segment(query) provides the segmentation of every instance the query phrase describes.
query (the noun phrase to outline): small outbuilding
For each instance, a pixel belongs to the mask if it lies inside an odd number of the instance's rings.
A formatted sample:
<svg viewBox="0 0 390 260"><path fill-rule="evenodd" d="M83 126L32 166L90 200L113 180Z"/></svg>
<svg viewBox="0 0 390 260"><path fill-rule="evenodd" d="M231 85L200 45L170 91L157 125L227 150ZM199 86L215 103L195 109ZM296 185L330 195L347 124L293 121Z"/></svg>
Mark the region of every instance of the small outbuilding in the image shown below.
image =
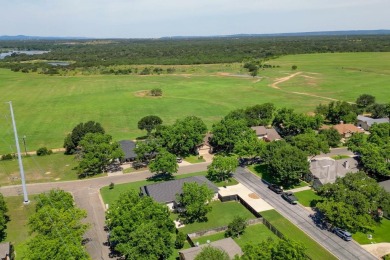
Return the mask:
<svg viewBox="0 0 390 260"><path fill-rule="evenodd" d="M373 124L389 123L389 118L381 118L375 119L361 115L358 115L357 118L357 126L360 127L365 130L368 131Z"/></svg>
<svg viewBox="0 0 390 260"><path fill-rule="evenodd" d="M179 251L179 254L180 260L192 260L201 252L204 247L211 246L226 252L228 255L230 259L234 259L236 255L238 256L242 256L243 252L239 245L230 237L223 239L212 242L208 244L204 244L194 247Z"/></svg>

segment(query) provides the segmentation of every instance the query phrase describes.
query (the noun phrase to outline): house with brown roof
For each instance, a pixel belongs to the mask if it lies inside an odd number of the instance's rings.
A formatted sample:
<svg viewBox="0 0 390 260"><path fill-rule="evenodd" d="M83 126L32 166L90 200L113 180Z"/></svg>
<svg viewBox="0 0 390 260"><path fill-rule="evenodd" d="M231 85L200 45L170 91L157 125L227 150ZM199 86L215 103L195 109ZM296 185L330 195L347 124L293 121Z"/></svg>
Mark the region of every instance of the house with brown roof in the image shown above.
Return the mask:
<svg viewBox="0 0 390 260"><path fill-rule="evenodd" d="M194 247L186 249L179 251L180 260L192 260L201 252L204 247L211 246L224 251L227 253L230 259L235 259L233 258L237 255L242 257L243 253L239 245L230 237L223 239L212 242L208 244L204 244Z"/></svg>
<svg viewBox="0 0 390 260"><path fill-rule="evenodd" d="M344 124L342 121L341 123L333 126L327 126L325 125L320 128L323 129L328 129L333 128L337 130L343 137L344 138L349 138L352 134L357 133L362 133L365 131L361 129L352 124Z"/></svg>
<svg viewBox="0 0 390 260"><path fill-rule="evenodd" d="M282 139L278 133L275 129L276 128L267 128L263 126L254 126L250 128L255 131L256 135L259 139L262 139L267 142L275 141L280 140Z"/></svg>

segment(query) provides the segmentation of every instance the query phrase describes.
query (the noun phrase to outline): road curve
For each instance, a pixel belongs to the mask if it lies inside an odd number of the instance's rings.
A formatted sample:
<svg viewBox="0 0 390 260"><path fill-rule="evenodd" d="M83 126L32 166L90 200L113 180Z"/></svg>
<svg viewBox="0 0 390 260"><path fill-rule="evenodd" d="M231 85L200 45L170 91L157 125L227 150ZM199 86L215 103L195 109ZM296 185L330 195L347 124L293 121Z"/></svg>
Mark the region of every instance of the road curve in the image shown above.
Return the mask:
<svg viewBox="0 0 390 260"><path fill-rule="evenodd" d="M314 240L336 256L339 259L353 260L360 259L364 260L377 259L376 257L365 250L358 244L354 241L346 242L331 232L318 228L309 216L310 213L302 206L300 204L294 205L289 204L281 198L281 196L269 190L264 182L260 178L249 172L245 168L239 167L234 174L234 178L254 192L256 193L268 203L272 206L281 214L302 230Z"/></svg>

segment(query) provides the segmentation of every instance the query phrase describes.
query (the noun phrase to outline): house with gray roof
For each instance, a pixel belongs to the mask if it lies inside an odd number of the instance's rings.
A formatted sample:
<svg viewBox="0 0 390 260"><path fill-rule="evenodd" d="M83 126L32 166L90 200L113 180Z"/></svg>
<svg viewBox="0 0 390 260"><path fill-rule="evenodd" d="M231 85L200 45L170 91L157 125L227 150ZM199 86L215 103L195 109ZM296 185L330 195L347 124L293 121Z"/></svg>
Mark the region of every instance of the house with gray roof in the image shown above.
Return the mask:
<svg viewBox="0 0 390 260"><path fill-rule="evenodd" d="M242 256L243 252L238 244L230 237L223 239L212 242L208 244L204 244L194 247L186 249L179 251L179 254L180 260L192 260L201 252L204 247L211 246L226 252L228 255L230 259L234 259L235 255Z"/></svg>
<svg viewBox="0 0 390 260"><path fill-rule="evenodd" d="M329 183L334 183L338 177L339 178L345 177L347 173L355 173L359 171L360 167L359 161L358 161L357 157L345 158L347 159L336 160L329 158L323 158L315 159L310 162L310 172L305 178L307 182L313 181L313 188L318 188L323 185Z"/></svg>
<svg viewBox="0 0 390 260"><path fill-rule="evenodd" d="M152 197L156 201L165 204L172 210L177 207L177 194L182 194L182 189L185 183L189 183L194 182L200 184L198 185L206 184L208 188L214 192L214 199L218 199L218 187L211 182L204 176L194 176L186 178L169 181L143 186L139 189L142 196L148 196Z"/></svg>
<svg viewBox="0 0 390 260"><path fill-rule="evenodd" d="M384 181L377 183L382 187L386 190L386 191L390 193L390 180L386 180L388 181Z"/></svg>
<svg viewBox="0 0 390 260"><path fill-rule="evenodd" d="M3 260L7 260L11 259L11 246L10 242L2 242L4 243L0 243L0 259Z"/></svg>
<svg viewBox="0 0 390 260"><path fill-rule="evenodd" d="M122 162L130 162L135 160L137 156L134 150L136 146L136 144L134 141L128 140L120 140L119 143L120 147L124 153L124 157L122 160Z"/></svg>
<svg viewBox="0 0 390 260"><path fill-rule="evenodd" d="M385 123L389 123L389 118L380 118L376 119L368 117L366 117L362 115L358 115L357 118L357 126L360 127L365 130L368 131L370 128L374 123L378 124Z"/></svg>

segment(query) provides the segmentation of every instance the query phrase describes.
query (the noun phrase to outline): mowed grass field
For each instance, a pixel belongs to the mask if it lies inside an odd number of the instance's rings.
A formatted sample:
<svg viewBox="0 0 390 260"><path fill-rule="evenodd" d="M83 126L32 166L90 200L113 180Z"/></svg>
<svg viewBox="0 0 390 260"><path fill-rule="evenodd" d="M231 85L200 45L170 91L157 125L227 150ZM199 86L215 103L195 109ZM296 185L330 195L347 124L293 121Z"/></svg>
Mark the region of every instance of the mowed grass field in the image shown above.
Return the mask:
<svg viewBox="0 0 390 260"><path fill-rule="evenodd" d="M50 76L35 74L14 73L9 70L0 69L0 95L3 102L12 100L18 129L19 136L25 136L28 150L35 150L40 147L57 148L62 147L64 137L78 123L92 120L100 122L109 134L113 135L115 140L134 138L146 134L137 129L137 122L144 116L152 114L160 116L166 124L172 124L176 119L191 115L200 116L209 127L233 109L272 101L277 107L291 107L301 112L310 112L320 103L330 102L325 97L353 101L362 93L369 93L376 96L379 102L390 102L390 53L348 53L346 54L319 54L286 56L266 62L279 68L260 70L258 78L233 75L243 73L238 64L221 65L176 66L177 74L144 76L134 75L102 75ZM8 104L0 103L0 154L15 152ZM164 96L156 98L144 96L144 92L154 88L161 88ZM269 86L277 79L290 75L296 72L302 73L277 85L280 89ZM293 63L299 67L295 72L290 69ZM318 97L293 92L307 93Z"/></svg>

